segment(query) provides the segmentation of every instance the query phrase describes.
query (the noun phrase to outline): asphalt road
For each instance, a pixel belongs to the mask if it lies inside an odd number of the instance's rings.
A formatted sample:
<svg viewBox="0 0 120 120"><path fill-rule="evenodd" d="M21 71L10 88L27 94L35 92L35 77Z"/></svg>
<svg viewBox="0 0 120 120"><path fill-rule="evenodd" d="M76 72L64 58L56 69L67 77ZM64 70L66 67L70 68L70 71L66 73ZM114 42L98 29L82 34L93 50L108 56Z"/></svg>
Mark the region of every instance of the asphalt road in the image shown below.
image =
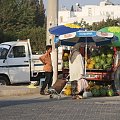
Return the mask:
<svg viewBox="0 0 120 120"><path fill-rule="evenodd" d="M34 95L13 97L0 98L0 120L120 120L120 96L112 97L101 97L85 99L77 100L72 100L71 97L63 97L59 100L55 99L57 98L51 99L50 100L48 96L41 96L38 94Z"/></svg>

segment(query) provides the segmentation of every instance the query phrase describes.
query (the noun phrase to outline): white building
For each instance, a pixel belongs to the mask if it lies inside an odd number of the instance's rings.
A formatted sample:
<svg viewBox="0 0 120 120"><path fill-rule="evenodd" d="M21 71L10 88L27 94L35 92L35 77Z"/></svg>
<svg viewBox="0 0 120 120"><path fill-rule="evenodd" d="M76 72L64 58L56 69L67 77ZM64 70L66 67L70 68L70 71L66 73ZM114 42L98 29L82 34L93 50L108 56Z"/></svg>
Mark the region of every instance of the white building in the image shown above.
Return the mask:
<svg viewBox="0 0 120 120"><path fill-rule="evenodd" d="M80 22L82 19L91 25L91 24L95 22L99 22L103 20L106 20L108 17L112 19L120 18L120 5L116 5L109 1L110 0L105 0L101 2L100 2L99 6L97 5L87 5L80 7L81 6L77 3L76 2L76 6L74 10L74 11L69 10L65 8L63 10L63 7L60 11L59 9L58 16L58 23L59 25L69 23Z"/></svg>

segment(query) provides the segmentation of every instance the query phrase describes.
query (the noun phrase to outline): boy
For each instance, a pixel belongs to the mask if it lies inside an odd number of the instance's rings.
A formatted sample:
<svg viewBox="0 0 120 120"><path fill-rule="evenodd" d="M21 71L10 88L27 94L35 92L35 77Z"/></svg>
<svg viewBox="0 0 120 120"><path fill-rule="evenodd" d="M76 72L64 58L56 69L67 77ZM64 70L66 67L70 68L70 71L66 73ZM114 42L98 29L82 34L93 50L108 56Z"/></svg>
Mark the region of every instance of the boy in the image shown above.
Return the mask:
<svg viewBox="0 0 120 120"><path fill-rule="evenodd" d="M45 72L45 82L44 82L42 87L40 91L41 96L42 95L45 95L44 91L47 85L48 85L48 90L50 88L52 84L53 70L51 58L51 54L50 54L52 51L52 45L47 45L46 48L46 53L38 59L40 59L40 60L44 65L43 69Z"/></svg>

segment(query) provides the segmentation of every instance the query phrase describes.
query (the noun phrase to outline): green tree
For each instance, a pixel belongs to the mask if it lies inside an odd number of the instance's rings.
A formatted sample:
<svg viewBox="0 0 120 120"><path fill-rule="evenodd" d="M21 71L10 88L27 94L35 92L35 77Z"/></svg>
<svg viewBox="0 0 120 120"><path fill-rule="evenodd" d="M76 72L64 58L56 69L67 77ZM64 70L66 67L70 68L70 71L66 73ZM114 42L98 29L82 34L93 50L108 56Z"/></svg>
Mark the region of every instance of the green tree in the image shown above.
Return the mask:
<svg viewBox="0 0 120 120"><path fill-rule="evenodd" d="M17 17L18 22L17 20L17 25L16 28L18 25L18 31L27 27L29 27L30 28L35 26L35 16L36 4L35 0L20 0L19 2L18 9L17 14L18 12L18 19Z"/></svg>
<svg viewBox="0 0 120 120"><path fill-rule="evenodd" d="M114 19L108 18L106 21L102 20L101 22L95 23L92 24L92 30L98 30L105 27L112 26L118 26L119 25L120 26L119 22L120 23L119 19Z"/></svg>
<svg viewBox="0 0 120 120"><path fill-rule="evenodd" d="M90 23L85 23L87 22L83 20L85 19L81 19L81 21L79 23L77 22L74 23L77 24L83 28L87 28L85 29L91 30L91 25L88 24Z"/></svg>
<svg viewBox="0 0 120 120"><path fill-rule="evenodd" d="M119 19L118 17L117 22L118 20L117 25L120 26L120 18Z"/></svg>
<svg viewBox="0 0 120 120"><path fill-rule="evenodd" d="M38 0L0 0L0 35L0 43L3 42L7 41L11 41L19 39L31 39L31 43L36 43L34 44L30 44L32 45L32 49L37 50L43 50L45 45L45 36L46 38L45 32L46 32L45 28L41 28L40 26L40 22L42 26L44 23L41 23L40 14L40 5ZM38 20L38 22L35 21ZM43 15L43 17L42 20L44 17Z"/></svg>
<svg viewBox="0 0 120 120"><path fill-rule="evenodd" d="M0 12L1 10L0 15L0 32L1 30L0 35L0 42L2 42L14 40L16 39L16 33L15 35L16 30L17 14L16 10L17 11L18 11L17 2L16 0L8 0L10 1L5 0L1 0L0 3Z"/></svg>
<svg viewBox="0 0 120 120"><path fill-rule="evenodd" d="M36 7L37 5L36 0L8 0L10 1L6 0L0 0L2 1L0 5L0 12L1 10L0 21L1 25L0 27L5 31L15 30L18 31L24 28L29 27L30 27L30 28L35 26L36 24L35 19L37 19L35 15L37 7Z"/></svg>
<svg viewBox="0 0 120 120"><path fill-rule="evenodd" d="M17 10L17 5L16 0L8 0L10 1L5 0L1 0L0 9L1 13L0 11L0 28L5 31L12 30L15 28L15 24L17 21L16 16L17 16L16 12L18 9Z"/></svg>
<svg viewBox="0 0 120 120"><path fill-rule="evenodd" d="M22 40L23 39L30 39L31 44L33 52L34 51L44 51L45 49L46 34L46 32L45 28L37 27L32 27L34 28L29 29L31 28L26 28L17 33L18 36L16 37Z"/></svg>
<svg viewBox="0 0 120 120"><path fill-rule="evenodd" d="M43 0L40 0L40 5L39 9L40 13L39 16L40 14L39 19L40 17L39 21L39 25L42 27L46 26L45 25L45 11L44 7Z"/></svg>

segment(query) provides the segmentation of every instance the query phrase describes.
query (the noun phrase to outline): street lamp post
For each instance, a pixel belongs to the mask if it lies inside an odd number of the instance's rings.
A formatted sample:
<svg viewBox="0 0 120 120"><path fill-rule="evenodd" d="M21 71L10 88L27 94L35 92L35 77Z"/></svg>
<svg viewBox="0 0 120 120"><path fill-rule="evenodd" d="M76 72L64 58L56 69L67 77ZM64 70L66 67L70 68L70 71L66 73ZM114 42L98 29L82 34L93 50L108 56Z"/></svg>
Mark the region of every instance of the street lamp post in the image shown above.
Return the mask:
<svg viewBox="0 0 120 120"><path fill-rule="evenodd" d="M58 77L57 78L58 74L58 52L56 51L58 51L56 47L55 49L54 36L49 33L49 28L53 27L58 25L58 0L48 0L47 3L47 34L46 45L50 45L51 43L52 47L52 57L53 71L53 85L55 83Z"/></svg>

